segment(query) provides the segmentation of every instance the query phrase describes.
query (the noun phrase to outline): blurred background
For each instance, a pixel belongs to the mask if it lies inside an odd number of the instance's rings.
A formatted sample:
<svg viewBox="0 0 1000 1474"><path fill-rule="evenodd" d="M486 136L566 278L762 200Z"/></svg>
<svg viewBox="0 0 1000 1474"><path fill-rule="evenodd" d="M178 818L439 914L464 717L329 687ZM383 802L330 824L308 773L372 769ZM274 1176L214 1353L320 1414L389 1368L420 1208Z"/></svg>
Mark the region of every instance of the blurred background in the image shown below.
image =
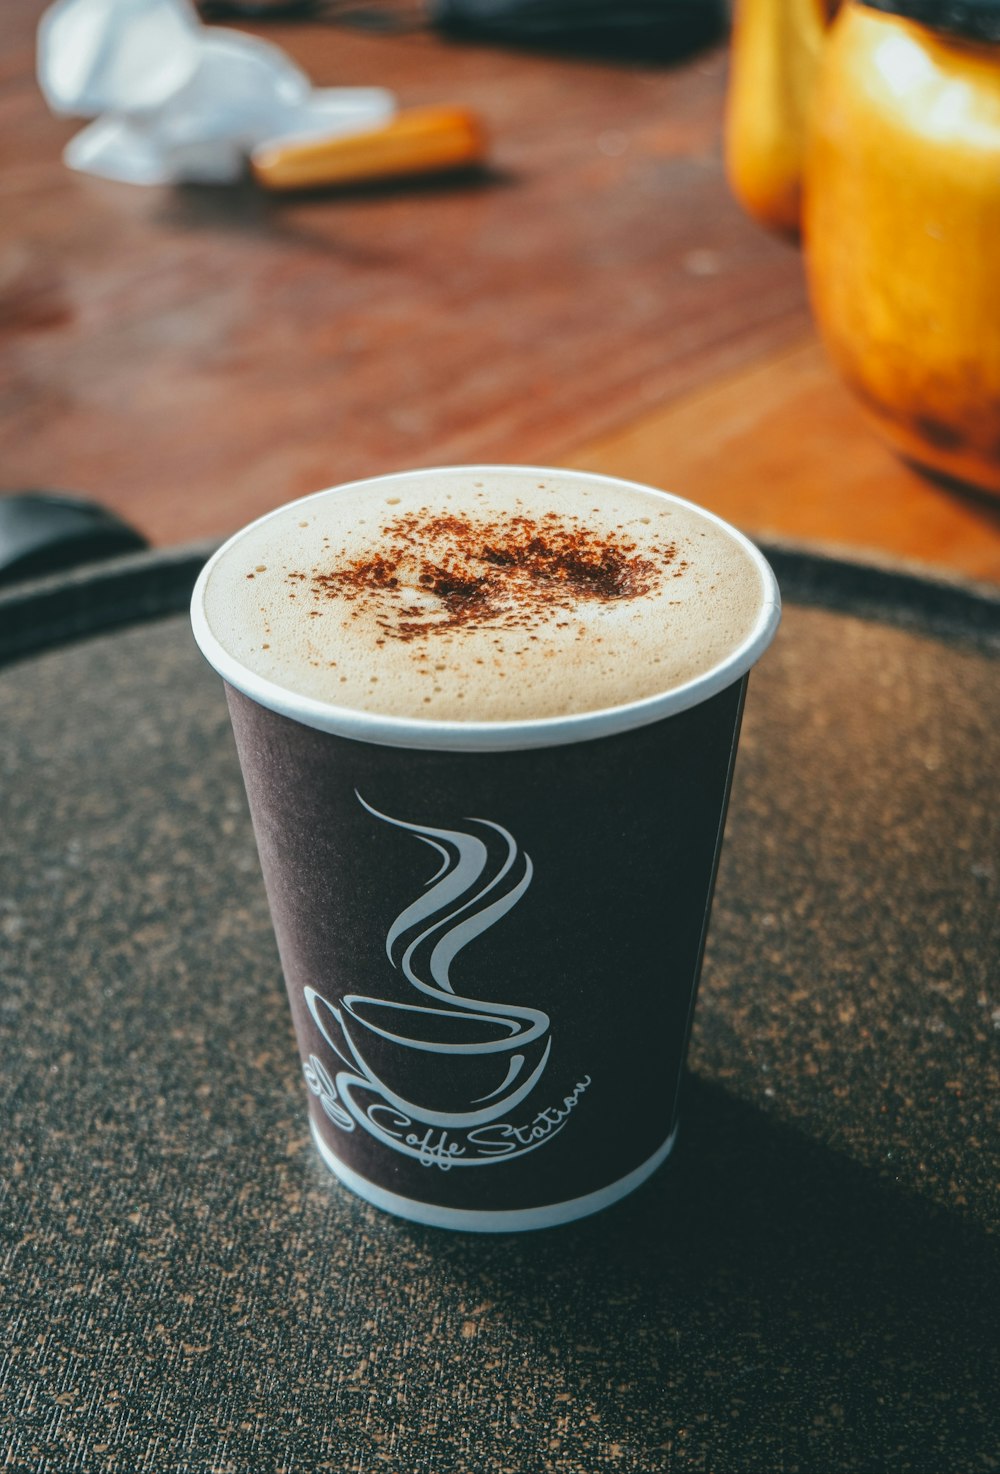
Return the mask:
<svg viewBox="0 0 1000 1474"><path fill-rule="evenodd" d="M350 477L469 460L573 465L650 482L700 501L754 535L910 563L987 582L1000 581L1000 499L992 489L920 470L872 425L871 408L809 306L808 249L766 196L773 157L807 132L816 58L828 17L792 1L746 0L737 37L713 0L621 6L359 0L355 3L204 4L196 22L237 29L279 47L316 88L389 88L401 118L443 108L476 134L453 159L370 138L367 153L334 153L297 181L272 159L226 183L129 184L67 167L62 155L84 120L50 110L35 74L41 0L4 0L0 29L0 491L62 491L100 503L155 546L219 537L283 501ZM115 0L97 0L98 40L83 26L59 36L64 92L101 67L128 91L128 47L116 59ZM966 355L992 357L998 302L965 300ZM866 249L847 237L818 271L838 280L839 263L878 249L892 275L905 254L869 235ZM995 262L997 239L979 201L969 251ZM909 363L935 331L925 316L896 350ZM916 267L939 293L957 268L925 260ZM990 94L995 47L977 41L977 76ZM829 209L845 224L860 193L846 185ZM988 373L975 392L996 418L1000 397ZM888 228L902 242L909 227L893 205ZM912 21L865 13L912 36ZM957 435L927 415L932 440ZM890 167L914 177L903 147ZM837 233L824 218L813 229L827 243ZM930 240L935 225L919 219L912 229ZM120 0L132 19L147 0ZM835 177L828 159L814 179Z"/></svg>
<svg viewBox="0 0 1000 1474"><path fill-rule="evenodd" d="M3 1119L4 1467L41 1474L104 1470L469 1471L982 1471L997 1468L995 1283L997 1042L1000 490L1000 0L843 1L741 0L732 23L720 0L211 0L0 0L0 663L30 654L0 681L0 1093ZM219 683L194 646L185 609L209 544L286 500L355 477L443 463L490 460L574 466L649 482L697 500L767 543L786 594L782 635L753 677L693 1038L690 1107L675 1168L616 1212L555 1235L441 1237L385 1219L333 1193L308 1138L272 934ZM32 576L149 545L155 550L35 582Z"/></svg>

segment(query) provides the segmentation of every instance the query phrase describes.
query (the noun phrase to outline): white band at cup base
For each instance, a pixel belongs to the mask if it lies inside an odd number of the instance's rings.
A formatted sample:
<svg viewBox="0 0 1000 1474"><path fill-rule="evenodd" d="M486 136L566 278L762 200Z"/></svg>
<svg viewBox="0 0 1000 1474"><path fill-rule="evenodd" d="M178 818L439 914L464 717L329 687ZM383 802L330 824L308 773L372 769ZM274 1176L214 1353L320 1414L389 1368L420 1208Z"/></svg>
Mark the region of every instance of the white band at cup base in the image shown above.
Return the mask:
<svg viewBox="0 0 1000 1474"><path fill-rule="evenodd" d="M525 1209L503 1210L456 1209L413 1200L386 1190L370 1182L338 1159L321 1137L315 1123L310 1121L313 1137L324 1163L341 1182L358 1196L380 1209L401 1218L432 1227L480 1233L508 1233L558 1226L594 1214L627 1196L647 1180L672 1152L679 1129L676 1125L664 1143L640 1166L606 1187L579 1197L554 1204Z"/></svg>

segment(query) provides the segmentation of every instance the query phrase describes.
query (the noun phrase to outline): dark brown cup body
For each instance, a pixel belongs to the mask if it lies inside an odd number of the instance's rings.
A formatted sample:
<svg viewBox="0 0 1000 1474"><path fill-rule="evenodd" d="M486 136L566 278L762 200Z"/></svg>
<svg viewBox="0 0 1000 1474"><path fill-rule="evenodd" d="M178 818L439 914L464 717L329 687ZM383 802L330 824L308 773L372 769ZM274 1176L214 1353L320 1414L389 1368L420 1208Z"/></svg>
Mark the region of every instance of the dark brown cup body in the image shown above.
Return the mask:
<svg viewBox="0 0 1000 1474"><path fill-rule="evenodd" d="M315 730L226 688L306 1080L314 1136L327 1165L353 1189L383 1208L425 1223L489 1231L541 1227L584 1216L631 1192L668 1155L676 1132L678 1096L713 890L747 677L682 713L608 737L526 750L462 752L376 745Z"/></svg>

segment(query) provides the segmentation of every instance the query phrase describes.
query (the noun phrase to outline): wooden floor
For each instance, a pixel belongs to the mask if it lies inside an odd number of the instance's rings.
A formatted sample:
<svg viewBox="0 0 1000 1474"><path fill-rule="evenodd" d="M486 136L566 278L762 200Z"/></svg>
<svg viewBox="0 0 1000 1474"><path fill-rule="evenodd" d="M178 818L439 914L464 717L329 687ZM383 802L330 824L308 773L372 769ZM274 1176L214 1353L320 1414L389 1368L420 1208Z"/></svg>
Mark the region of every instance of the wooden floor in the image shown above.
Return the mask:
<svg viewBox="0 0 1000 1474"><path fill-rule="evenodd" d="M721 46L675 68L597 63L444 42L426 31L385 37L317 23L257 27L298 59L318 85L390 85L404 105L454 101L477 107L492 134L492 168L475 178L284 199L268 198L249 184L230 189L140 189L71 174L59 155L78 124L49 116L34 81L34 32L41 0L5 0L0 25L0 489L64 488L110 504L159 544L221 534L288 498L352 477L413 466L476 460L582 465L663 485L716 509L752 533L810 540L1000 582L1000 503L941 489L881 447L832 373L813 335L798 252L745 219L726 191L720 148L726 57Z"/></svg>

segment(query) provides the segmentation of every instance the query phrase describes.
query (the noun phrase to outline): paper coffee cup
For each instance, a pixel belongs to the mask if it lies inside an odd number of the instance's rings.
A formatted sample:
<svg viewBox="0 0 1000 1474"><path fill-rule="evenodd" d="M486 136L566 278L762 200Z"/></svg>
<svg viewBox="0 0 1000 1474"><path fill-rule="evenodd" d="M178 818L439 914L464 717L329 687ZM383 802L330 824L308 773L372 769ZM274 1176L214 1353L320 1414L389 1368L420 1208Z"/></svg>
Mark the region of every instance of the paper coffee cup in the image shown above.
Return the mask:
<svg viewBox="0 0 1000 1474"><path fill-rule="evenodd" d="M198 644L224 680L301 1056L313 1133L322 1158L341 1181L375 1206L424 1224L482 1231L522 1230L564 1223L616 1202L643 1182L668 1157L676 1137L678 1096L712 897L748 673L777 629L780 603L774 577L761 555L741 534L678 499L601 477L533 468L475 467L413 473L332 490L295 504L297 524L323 517L329 498L382 498L390 506L424 488L452 487L459 507L468 486L555 484L577 490L589 510L608 497L635 493L726 540L754 597L751 617L726 655L670 689L609 707L503 721L454 720L340 706L277 680L270 655L265 675L220 636L211 580L241 573L243 547L256 558L290 523L284 508L229 541L205 567L194 593L191 615Z"/></svg>

